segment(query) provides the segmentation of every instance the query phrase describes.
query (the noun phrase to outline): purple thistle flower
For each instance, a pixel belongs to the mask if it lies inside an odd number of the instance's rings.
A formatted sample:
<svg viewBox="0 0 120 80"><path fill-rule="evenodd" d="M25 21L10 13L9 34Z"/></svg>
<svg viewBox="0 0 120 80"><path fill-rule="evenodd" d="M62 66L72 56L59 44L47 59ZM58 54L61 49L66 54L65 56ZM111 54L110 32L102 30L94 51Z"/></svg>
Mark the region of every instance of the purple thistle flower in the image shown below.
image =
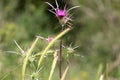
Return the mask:
<svg viewBox="0 0 120 80"><path fill-rule="evenodd" d="M57 0L55 0L56 6L57 6L56 9L53 5L48 2L45 2L53 9L48 11L53 12L51 13L55 14L59 21L62 26L66 24L66 22L69 26L70 25L69 21L72 21L71 16L69 13L69 11L73 10L72 9L80 7L81 6L75 6L67 10L66 9L66 4L64 8L65 9L60 9L58 4Z"/></svg>
<svg viewBox="0 0 120 80"><path fill-rule="evenodd" d="M66 11L64 10L59 9L57 10L56 11L56 16L59 17L64 17L66 15Z"/></svg>

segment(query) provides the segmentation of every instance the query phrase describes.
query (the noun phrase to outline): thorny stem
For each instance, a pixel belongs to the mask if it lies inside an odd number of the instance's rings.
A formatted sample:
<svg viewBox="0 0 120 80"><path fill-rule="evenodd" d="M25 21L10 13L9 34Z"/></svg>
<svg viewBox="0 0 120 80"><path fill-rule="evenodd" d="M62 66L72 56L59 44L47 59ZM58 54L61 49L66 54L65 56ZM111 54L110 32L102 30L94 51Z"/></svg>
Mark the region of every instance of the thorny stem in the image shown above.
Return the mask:
<svg viewBox="0 0 120 80"><path fill-rule="evenodd" d="M59 75L61 80L62 76L62 39L60 39L60 47L59 60L60 60L59 63Z"/></svg>
<svg viewBox="0 0 120 80"><path fill-rule="evenodd" d="M62 76L62 38L60 38L60 47L59 60L59 74L60 80L61 80ZM60 31L63 31L63 27L62 25L62 30Z"/></svg>

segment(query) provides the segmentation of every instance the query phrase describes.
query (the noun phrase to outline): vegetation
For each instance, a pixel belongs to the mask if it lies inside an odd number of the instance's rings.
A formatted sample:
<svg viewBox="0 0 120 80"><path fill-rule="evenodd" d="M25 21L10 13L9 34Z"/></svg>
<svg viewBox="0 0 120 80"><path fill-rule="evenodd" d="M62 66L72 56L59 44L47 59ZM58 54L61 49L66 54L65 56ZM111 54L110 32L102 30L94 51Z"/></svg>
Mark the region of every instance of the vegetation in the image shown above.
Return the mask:
<svg viewBox="0 0 120 80"><path fill-rule="evenodd" d="M47 4L46 4L44 0L0 0L0 80L22 80L23 77L26 80L54 80L59 80L59 67L58 58L56 57L59 52L59 41L62 36L63 43L62 48L63 46L62 53L63 51L62 60L62 74L65 79L63 80L103 80L102 77L106 80L120 80L120 66L120 35L119 37L120 31L120 9L119 0L58 0L59 5L60 3L60 8L64 8L64 5L67 4L67 9L68 9L74 6L80 6L79 8L73 9L70 13L72 16L71 29L69 32L61 33L61 26L58 19L55 15L47 10L52 8ZM46 0L46 2L50 2L53 6L57 6L56 5L54 0ZM48 44L47 39L51 37L55 38ZM44 60L39 61L42 56ZM34 39L38 39L36 44ZM64 30L69 29L67 26Z"/></svg>

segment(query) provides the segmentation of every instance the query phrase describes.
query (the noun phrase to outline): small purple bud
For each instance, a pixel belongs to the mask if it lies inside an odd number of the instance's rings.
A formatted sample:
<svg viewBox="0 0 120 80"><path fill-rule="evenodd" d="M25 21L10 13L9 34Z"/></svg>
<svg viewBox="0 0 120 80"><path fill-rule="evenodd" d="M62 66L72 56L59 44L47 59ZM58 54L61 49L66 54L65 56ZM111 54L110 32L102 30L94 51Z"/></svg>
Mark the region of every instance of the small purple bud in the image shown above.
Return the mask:
<svg viewBox="0 0 120 80"><path fill-rule="evenodd" d="M45 40L49 43L55 38L50 37Z"/></svg>

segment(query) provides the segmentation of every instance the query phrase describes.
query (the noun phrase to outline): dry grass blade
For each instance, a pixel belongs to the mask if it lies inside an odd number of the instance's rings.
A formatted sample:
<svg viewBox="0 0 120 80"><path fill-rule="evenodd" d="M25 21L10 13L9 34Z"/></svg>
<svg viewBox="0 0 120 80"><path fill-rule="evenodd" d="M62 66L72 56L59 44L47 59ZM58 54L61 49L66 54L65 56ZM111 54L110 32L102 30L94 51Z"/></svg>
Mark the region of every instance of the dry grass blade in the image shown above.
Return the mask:
<svg viewBox="0 0 120 80"><path fill-rule="evenodd" d="M64 80L69 69L69 65L68 65L63 74L61 80Z"/></svg>
<svg viewBox="0 0 120 80"><path fill-rule="evenodd" d="M24 80L25 73L26 67L29 57L31 54L35 46L36 45L39 38L37 37L35 41L33 43L29 50L27 51L26 56L23 62L22 71L22 80Z"/></svg>
<svg viewBox="0 0 120 80"><path fill-rule="evenodd" d="M96 80L100 80L102 73L103 65L101 63L98 68L97 75L96 76Z"/></svg>
<svg viewBox="0 0 120 80"><path fill-rule="evenodd" d="M52 76L54 72L57 61L58 60L57 51L55 51L54 55L54 59L52 64L50 73L49 78L48 80L52 80Z"/></svg>
<svg viewBox="0 0 120 80"><path fill-rule="evenodd" d="M104 76L105 75L101 75L99 80L103 80Z"/></svg>

